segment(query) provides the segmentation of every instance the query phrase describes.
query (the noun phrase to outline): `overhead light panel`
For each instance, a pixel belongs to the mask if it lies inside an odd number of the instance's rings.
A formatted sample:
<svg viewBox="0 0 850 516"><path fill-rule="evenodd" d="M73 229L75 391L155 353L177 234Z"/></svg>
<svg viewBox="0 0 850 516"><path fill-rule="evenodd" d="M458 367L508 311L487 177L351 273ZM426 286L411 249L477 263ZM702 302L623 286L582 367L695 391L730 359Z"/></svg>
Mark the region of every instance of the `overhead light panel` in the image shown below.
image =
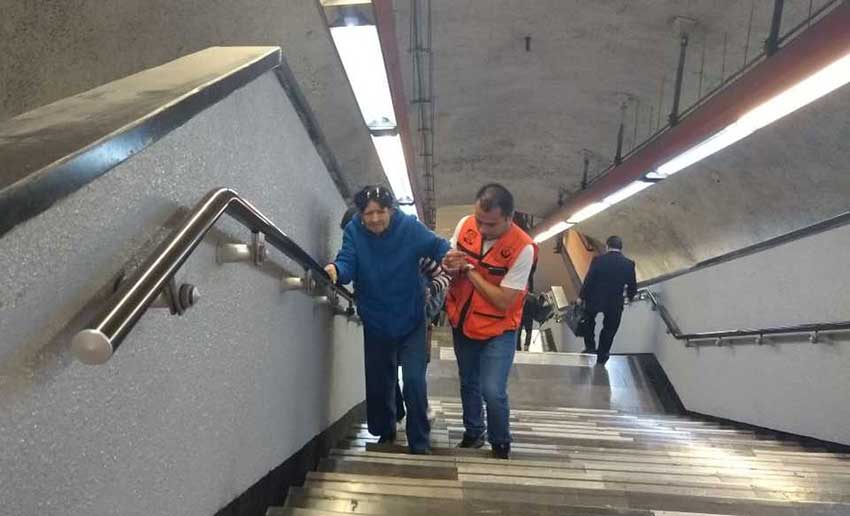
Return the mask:
<svg viewBox="0 0 850 516"><path fill-rule="evenodd" d="M779 119L850 82L850 53L829 65L750 111L741 117L738 122L748 127L753 131L765 126Z"/></svg>
<svg viewBox="0 0 850 516"><path fill-rule="evenodd" d="M577 224L599 213L609 207L609 205L603 202L597 202L589 205L580 210L568 218L566 222L573 224Z"/></svg>
<svg viewBox="0 0 850 516"><path fill-rule="evenodd" d="M629 185L606 197L603 202L604 204L611 205L618 203L653 185L651 182L639 181L635 181Z"/></svg>
<svg viewBox="0 0 850 516"><path fill-rule="evenodd" d="M751 134L753 130L737 122L730 125L706 140L689 149L667 162L657 168L655 176L663 178L668 177L713 154Z"/></svg>
<svg viewBox="0 0 850 516"><path fill-rule="evenodd" d="M376 26L372 25L354 25L330 27L331 34L365 122L369 128L375 130L396 128L396 120L382 52Z"/></svg>
<svg viewBox="0 0 850 516"><path fill-rule="evenodd" d="M650 178L665 178L715 153L783 117L805 106L819 98L850 82L850 53L744 114L739 119L711 137L663 164L646 176Z"/></svg>
<svg viewBox="0 0 850 516"><path fill-rule="evenodd" d="M574 225L564 221L562 221L557 223L550 228L543 232L537 235L534 239L534 243L540 243L552 237L557 235Z"/></svg>
<svg viewBox="0 0 850 516"><path fill-rule="evenodd" d="M397 199L406 200L412 200L413 196L408 174L408 170L405 159L402 145L400 137L397 135L376 136L372 136L373 143L386 176Z"/></svg>

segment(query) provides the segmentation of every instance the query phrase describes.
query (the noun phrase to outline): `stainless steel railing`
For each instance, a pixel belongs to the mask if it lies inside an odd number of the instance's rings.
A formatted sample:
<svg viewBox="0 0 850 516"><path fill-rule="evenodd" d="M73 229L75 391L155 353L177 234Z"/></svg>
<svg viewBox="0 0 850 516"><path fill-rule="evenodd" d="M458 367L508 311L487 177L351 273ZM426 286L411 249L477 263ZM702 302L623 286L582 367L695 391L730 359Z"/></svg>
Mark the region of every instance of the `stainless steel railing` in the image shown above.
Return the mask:
<svg viewBox="0 0 850 516"><path fill-rule="evenodd" d="M174 275L222 215L226 213L254 233L254 245L250 254L255 263L261 263L265 254L263 242L268 242L304 268L304 277L289 277L282 279L286 290L303 289L335 308L338 314L353 315L354 296L347 289L332 284L322 266L248 202L243 199L233 190L223 188L210 191L191 211L186 219L149 257L131 277L127 279L109 300L105 308L82 330L72 338L71 351L81 361L88 364L102 364L108 360L144 313L164 291L174 298L188 297L183 304L191 305L193 295L171 290ZM179 312L181 303L175 300L172 305ZM346 302L347 308L339 307Z"/></svg>
<svg viewBox="0 0 850 516"><path fill-rule="evenodd" d="M656 294L648 289L641 289L635 299L651 301L654 310L658 312L667 329L667 333L679 340L684 340L687 347L711 344L720 346L746 342L750 342L757 344L764 344L766 336L792 335L807 334L809 342L816 343L820 341L822 333L827 332L846 331L850 330L850 321L809 323L787 326L771 327L755 329L731 329L694 333L686 333L682 332L665 306L660 302ZM751 342L749 337L754 338Z"/></svg>

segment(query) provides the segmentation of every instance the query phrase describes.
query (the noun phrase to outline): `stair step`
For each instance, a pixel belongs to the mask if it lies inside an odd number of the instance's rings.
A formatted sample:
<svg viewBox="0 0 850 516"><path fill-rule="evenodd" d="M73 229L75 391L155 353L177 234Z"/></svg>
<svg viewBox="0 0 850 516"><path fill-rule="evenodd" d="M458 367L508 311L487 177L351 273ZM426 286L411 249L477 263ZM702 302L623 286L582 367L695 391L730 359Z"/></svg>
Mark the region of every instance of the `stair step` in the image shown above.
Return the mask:
<svg viewBox="0 0 850 516"><path fill-rule="evenodd" d="M593 472L601 474L622 474L635 473L659 475L669 474L698 476L703 475L726 478L768 479L777 482L781 481L801 483L814 482L850 483L850 474L846 473L819 472L803 473L791 470L761 469L752 469L743 464L736 467L725 464L710 466L693 466L685 464L647 464L636 461L629 462L601 461L538 461L513 459L509 461L486 457L477 457L415 456L399 454L373 453L367 456L342 453L334 453L332 457L340 461L345 460L362 464L407 465L419 465L435 468L460 468L468 472L475 467L490 467L505 470L513 468L534 468L528 475L545 473L556 475L558 470ZM444 472L435 470L435 474L445 474Z"/></svg>
<svg viewBox="0 0 850 516"><path fill-rule="evenodd" d="M631 493L651 494L660 496L673 495L701 498L706 497L715 499L788 502L795 501L850 503L850 496L846 489L841 492L817 492L799 491L793 492L779 491L751 486L726 485L713 487L660 484L632 481L554 479L550 478L527 478L519 476L506 476L459 474L459 480L439 480L325 472L308 473L306 487L328 488L341 491L364 492L435 498L448 498L459 499L469 496L470 491L481 491L485 493L508 492L514 493L530 491L536 493L561 492L565 490L578 491L595 491L606 494L626 497ZM486 499L488 495L481 495Z"/></svg>
<svg viewBox="0 0 850 516"><path fill-rule="evenodd" d="M608 483L632 483L687 487L721 489L729 488L765 490L786 493L804 493L841 494L850 492L850 478L801 478L792 476L762 475L744 475L738 472L726 472L714 469L659 469L652 471L638 469L624 470L602 467L595 469L578 466L553 468L515 464L511 461L498 461L452 464L444 462L439 468L426 461L407 461L399 459L372 459L338 458L325 462L321 471L358 474L368 476L393 476L411 478L460 479L485 476L492 476L494 482L507 477L514 479L521 478L528 482L535 483L552 481L596 481Z"/></svg>
<svg viewBox="0 0 850 516"><path fill-rule="evenodd" d="M622 511L643 510L656 515L701 514L763 516L846 516L850 505L827 503L736 500L670 495L661 496L650 494L630 493L626 496L598 491L576 491L564 490L544 492L501 491L469 489L464 491L463 502L483 501L496 507L494 514L521 514L525 513L498 512L498 507L504 504L530 504L548 506L552 510L547 515L570 514L569 509L579 507L603 507ZM305 497L346 501L357 508L367 501L376 504L401 502L424 507L435 507L431 514L443 514L435 509L457 501L455 499L413 496L409 493L397 492L390 494L358 493L327 488L306 487L289 490ZM477 515L490 513L483 511L470 513Z"/></svg>
<svg viewBox="0 0 850 516"><path fill-rule="evenodd" d="M324 511L333 514L368 514L418 516L440 516L491 515L499 516L504 515L544 516L557 515L618 516L704 516L704 513L694 513L659 511L598 506L561 506L555 507L531 503L518 503L506 501L494 502L483 500L426 499L411 497L389 497L376 499L355 494L348 496L342 493L329 492L309 494L310 490L299 489L289 495L286 507ZM269 512L269 516L282 516L288 514L310 514L306 513L286 512L278 508L275 512Z"/></svg>

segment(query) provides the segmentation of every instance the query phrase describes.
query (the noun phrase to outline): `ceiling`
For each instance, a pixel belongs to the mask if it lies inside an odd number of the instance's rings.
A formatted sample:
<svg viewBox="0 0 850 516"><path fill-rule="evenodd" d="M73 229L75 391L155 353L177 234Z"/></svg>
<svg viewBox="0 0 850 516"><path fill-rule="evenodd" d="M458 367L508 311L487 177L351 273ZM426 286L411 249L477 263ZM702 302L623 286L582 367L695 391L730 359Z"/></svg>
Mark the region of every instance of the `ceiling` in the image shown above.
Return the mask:
<svg viewBox="0 0 850 516"><path fill-rule="evenodd" d="M656 0L458 0L432 2L435 115L436 206L468 204L478 186L489 181L501 181L515 193L519 210L542 216L556 207L559 187L573 193L581 184L583 152L589 153L591 176L608 166L614 157L622 107L625 102L624 152L665 123L672 103L673 82L679 50L679 27L689 27L690 35L681 105L685 108L706 91L743 64L745 46L750 59L760 51L768 30L774 0L741 1L737 0L688 1ZM399 50L409 61L410 0L394 1ZM809 2L786 2L784 24L788 27L805 17ZM695 24L678 25L676 17L690 18ZM410 70L406 66L408 99L411 94ZM746 39L752 10L749 44Z"/></svg>
<svg viewBox="0 0 850 516"><path fill-rule="evenodd" d="M435 98L435 177L438 230L466 212L480 184L499 181L514 192L518 209L541 217L556 208L560 191L566 200L581 188L583 155L589 155L591 178L609 166L614 159L619 123L624 121L624 154L665 124L673 102L672 93L682 28L689 32L680 110L687 107L761 52L769 27L774 0L739 1L605 0L458 0L432 2L433 85ZM846 134L850 93L843 91L723 152L583 224L580 228L603 240L609 233L622 233L640 259L639 272L644 280L829 217L846 209L850 184L841 163L849 149L835 134ZM409 64L411 0L394 1L399 51ZM807 18L809 1L785 1L782 32ZM404 67L407 95L411 96L410 67ZM812 1L815 10L829 1Z"/></svg>

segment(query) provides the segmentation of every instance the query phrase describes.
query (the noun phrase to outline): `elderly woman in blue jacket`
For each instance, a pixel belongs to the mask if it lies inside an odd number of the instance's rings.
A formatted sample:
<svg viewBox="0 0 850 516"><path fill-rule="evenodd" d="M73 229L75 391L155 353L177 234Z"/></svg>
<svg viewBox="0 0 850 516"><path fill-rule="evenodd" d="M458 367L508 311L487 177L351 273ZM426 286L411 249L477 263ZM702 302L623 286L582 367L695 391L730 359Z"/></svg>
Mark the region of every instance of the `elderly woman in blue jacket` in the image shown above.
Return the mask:
<svg viewBox="0 0 850 516"><path fill-rule="evenodd" d="M342 246L334 262L325 267L333 282L343 285L353 281L358 312L363 322L366 378L367 421L369 432L379 437L379 443L394 442L396 417L395 390L399 361L402 368L403 390L407 410L406 431L409 449L414 454L430 454L430 427L427 417L425 321L420 268L420 258L427 257L439 263L449 248L449 243L436 235L415 218L396 209L393 195L386 187L370 185L356 194L354 201L359 212L345 228Z"/></svg>

